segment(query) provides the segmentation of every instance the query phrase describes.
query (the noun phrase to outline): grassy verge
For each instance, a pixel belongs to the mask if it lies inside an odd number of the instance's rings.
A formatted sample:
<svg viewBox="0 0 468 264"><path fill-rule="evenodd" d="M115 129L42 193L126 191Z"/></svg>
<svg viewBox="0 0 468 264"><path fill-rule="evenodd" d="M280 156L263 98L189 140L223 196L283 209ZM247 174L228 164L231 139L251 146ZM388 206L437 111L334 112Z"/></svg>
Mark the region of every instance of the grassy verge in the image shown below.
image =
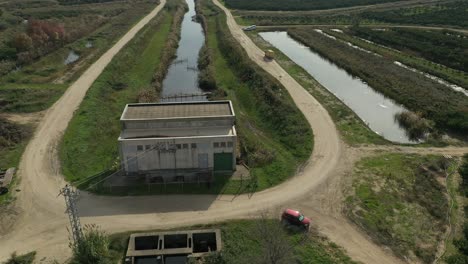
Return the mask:
<svg viewBox="0 0 468 264"><path fill-rule="evenodd" d="M370 55L366 53L348 46L344 43L335 40L309 29L289 29L288 32L291 36L310 47L323 56L327 58L351 74L360 78L367 82L370 86L399 103L403 104L407 108L415 112L420 112L424 118L433 120L437 128L443 131L450 131L462 135L466 135L468 131L468 102L465 97L445 86L427 78L421 75L405 69L394 64L393 60Z"/></svg>
<svg viewBox="0 0 468 264"><path fill-rule="evenodd" d="M202 225L180 228L176 230L183 230L215 228L221 229L221 237L223 245L223 249L217 258L210 263L230 264L231 263L263 263L258 261L267 250L261 238L255 235L260 231L258 225L262 224L267 226L267 230L270 230L278 235L277 239L283 239L280 242L288 252L277 252L278 256L288 253L290 258L277 263L320 263L324 264L333 263L355 263L337 246L326 239L312 232L305 235L304 234L282 229L279 222L275 220L262 219L264 220L239 220L210 225ZM126 252L129 236L132 232L116 234L110 236L110 248L115 254L119 254L123 258Z"/></svg>
<svg viewBox="0 0 468 264"><path fill-rule="evenodd" d="M445 171L449 165L448 161L444 158L439 156L420 156L412 154L379 154L379 155L362 159L357 163L353 175L353 188L345 203L347 216L368 233L373 239L382 244L389 246L399 256L414 259L418 258L425 263L432 263L436 255L439 242L443 239L448 222L447 217L448 208L447 193L441 182L445 182Z"/></svg>
<svg viewBox="0 0 468 264"><path fill-rule="evenodd" d="M161 13L155 18L125 47L117 54L109 65L90 88L80 107L71 121L64 135L60 150L60 156L64 175L69 182L83 179L112 167L118 155L117 146L117 139L120 132L119 117L126 103L137 102L139 91L151 85L153 75L160 62L173 20L172 17L176 10L170 6L182 4L178 1L169 3Z"/></svg>
<svg viewBox="0 0 468 264"><path fill-rule="evenodd" d="M458 169L459 175L460 177L452 177L452 184L450 187L452 198L455 203L452 212L452 230L446 245L446 250L444 255L442 256L446 263L450 264L467 263L468 261L468 203L467 197L468 175L468 154L465 154ZM456 173L454 176L458 176Z"/></svg>
<svg viewBox="0 0 468 264"><path fill-rule="evenodd" d="M319 83L308 73L301 67L296 64L283 53L272 45L259 36L257 32L249 32L248 35L256 44L258 46L263 49L271 49L275 51L275 59L281 66L284 69L310 93L325 107L333 119L345 142L351 145L368 144L389 144L389 142L368 128L360 118L348 107L335 96Z"/></svg>

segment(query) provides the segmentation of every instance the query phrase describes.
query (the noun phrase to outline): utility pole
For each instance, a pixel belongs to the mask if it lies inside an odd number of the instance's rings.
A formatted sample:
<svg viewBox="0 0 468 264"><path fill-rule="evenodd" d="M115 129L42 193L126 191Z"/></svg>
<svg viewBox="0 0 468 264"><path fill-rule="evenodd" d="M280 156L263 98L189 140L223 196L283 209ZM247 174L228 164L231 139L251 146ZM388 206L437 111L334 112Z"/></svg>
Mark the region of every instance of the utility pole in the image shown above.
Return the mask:
<svg viewBox="0 0 468 264"><path fill-rule="evenodd" d="M66 211L68 214L71 227L71 231L75 245L82 237L82 230L78 213L76 205L76 200L78 196L78 192L73 188L67 184L61 191L60 194L64 196L67 208Z"/></svg>

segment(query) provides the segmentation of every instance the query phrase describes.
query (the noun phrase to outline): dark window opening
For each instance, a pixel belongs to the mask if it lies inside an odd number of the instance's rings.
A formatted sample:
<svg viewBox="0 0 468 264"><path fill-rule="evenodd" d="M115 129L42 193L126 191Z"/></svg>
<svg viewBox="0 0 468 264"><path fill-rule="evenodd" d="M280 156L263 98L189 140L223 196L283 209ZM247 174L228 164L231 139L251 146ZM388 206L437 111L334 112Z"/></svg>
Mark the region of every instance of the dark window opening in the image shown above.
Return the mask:
<svg viewBox="0 0 468 264"><path fill-rule="evenodd" d="M216 233L212 232L213 233L197 233L193 234L193 252L195 253L206 252L215 251L217 250L216 237Z"/></svg>
<svg viewBox="0 0 468 264"><path fill-rule="evenodd" d="M164 235L164 249L181 248L187 248L187 234L177 234L173 235Z"/></svg>
<svg viewBox="0 0 468 264"><path fill-rule="evenodd" d="M139 237L135 237L135 250L149 250L156 249L158 248L158 244L159 236L143 236Z"/></svg>

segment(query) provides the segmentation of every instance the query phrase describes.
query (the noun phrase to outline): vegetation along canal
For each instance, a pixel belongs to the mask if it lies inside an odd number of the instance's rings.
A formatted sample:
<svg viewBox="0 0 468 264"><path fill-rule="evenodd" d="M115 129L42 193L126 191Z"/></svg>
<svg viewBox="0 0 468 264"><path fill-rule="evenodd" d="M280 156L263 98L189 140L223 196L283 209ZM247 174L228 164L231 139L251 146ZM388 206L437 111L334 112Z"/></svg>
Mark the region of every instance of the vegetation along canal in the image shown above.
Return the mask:
<svg viewBox="0 0 468 264"><path fill-rule="evenodd" d="M329 61L323 58L310 49L288 36L287 32L261 32L260 36L277 48L293 61L304 69L326 88L334 94L356 113L372 130L390 141L401 143L413 143L406 134L404 129L399 126L394 117L396 114L406 109L372 89L371 87L361 80L352 76L345 71Z"/></svg>
<svg viewBox="0 0 468 264"><path fill-rule="evenodd" d="M202 94L202 90L198 87L198 60L199 52L204 43L204 35L202 27L200 24L192 19L196 14L194 0L186 0L189 8L188 12L184 16L181 28L181 36L175 59L169 68L166 76L163 82L162 97L164 98L182 95L187 95ZM206 98L203 94L202 96L188 97L177 99L171 99L165 101L180 100L206 100Z"/></svg>

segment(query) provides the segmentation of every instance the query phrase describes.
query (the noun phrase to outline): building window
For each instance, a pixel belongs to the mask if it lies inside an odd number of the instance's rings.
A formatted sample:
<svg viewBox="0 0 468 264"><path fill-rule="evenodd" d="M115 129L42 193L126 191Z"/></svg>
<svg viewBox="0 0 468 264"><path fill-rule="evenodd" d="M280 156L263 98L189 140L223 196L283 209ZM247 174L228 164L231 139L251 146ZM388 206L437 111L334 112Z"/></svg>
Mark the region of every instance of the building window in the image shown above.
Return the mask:
<svg viewBox="0 0 468 264"><path fill-rule="evenodd" d="M177 149L181 149L182 145L181 147L181 144L176 144Z"/></svg>
<svg viewBox="0 0 468 264"><path fill-rule="evenodd" d="M182 147L184 149L188 149L188 144L183 144Z"/></svg>
<svg viewBox="0 0 468 264"><path fill-rule="evenodd" d="M218 142L214 142L213 145L214 148L219 148L219 143Z"/></svg>
<svg viewBox="0 0 468 264"><path fill-rule="evenodd" d="M137 145L137 151L143 151L143 145Z"/></svg>
<svg viewBox="0 0 468 264"><path fill-rule="evenodd" d="M224 148L226 147L226 142L221 142L221 147Z"/></svg>
<svg viewBox="0 0 468 264"><path fill-rule="evenodd" d="M233 147L233 142L227 142L227 147Z"/></svg>
<svg viewBox="0 0 468 264"><path fill-rule="evenodd" d="M197 148L197 144L195 143L191 143L191 147L192 149L196 149Z"/></svg>
<svg viewBox="0 0 468 264"><path fill-rule="evenodd" d="M145 145L145 150L150 150L151 149L151 145Z"/></svg>

